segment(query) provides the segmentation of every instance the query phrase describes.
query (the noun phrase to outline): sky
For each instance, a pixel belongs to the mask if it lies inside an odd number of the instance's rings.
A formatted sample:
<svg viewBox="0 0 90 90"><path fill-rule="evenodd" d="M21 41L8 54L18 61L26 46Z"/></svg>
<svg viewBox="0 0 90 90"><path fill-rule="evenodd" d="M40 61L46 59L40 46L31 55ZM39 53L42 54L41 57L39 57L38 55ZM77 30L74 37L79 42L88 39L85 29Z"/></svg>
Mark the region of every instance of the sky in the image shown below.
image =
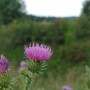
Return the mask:
<svg viewBox="0 0 90 90"><path fill-rule="evenodd" d="M26 10L27 14L30 14L40 16L49 16L62 17L77 16L79 16L82 10L83 5L83 1L85 0L24 0L26 6Z"/></svg>

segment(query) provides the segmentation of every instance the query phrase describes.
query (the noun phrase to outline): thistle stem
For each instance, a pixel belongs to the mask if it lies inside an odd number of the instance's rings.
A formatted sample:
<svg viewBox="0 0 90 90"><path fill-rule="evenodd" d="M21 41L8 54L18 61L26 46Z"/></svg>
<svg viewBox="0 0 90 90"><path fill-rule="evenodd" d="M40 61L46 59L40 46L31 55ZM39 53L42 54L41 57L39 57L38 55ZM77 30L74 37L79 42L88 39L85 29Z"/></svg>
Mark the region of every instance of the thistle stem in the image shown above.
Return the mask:
<svg viewBox="0 0 90 90"><path fill-rule="evenodd" d="M27 78L26 90L28 90L28 88L31 82L30 78Z"/></svg>

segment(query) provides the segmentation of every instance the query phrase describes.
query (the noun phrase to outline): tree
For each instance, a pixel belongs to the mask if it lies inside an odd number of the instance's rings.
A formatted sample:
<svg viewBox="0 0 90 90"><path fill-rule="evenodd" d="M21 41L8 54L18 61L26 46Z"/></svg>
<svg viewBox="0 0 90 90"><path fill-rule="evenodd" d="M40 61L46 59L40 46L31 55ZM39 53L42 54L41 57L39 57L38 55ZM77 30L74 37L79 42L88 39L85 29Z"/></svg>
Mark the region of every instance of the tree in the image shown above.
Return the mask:
<svg viewBox="0 0 90 90"><path fill-rule="evenodd" d="M90 13L90 0L86 0L84 3L83 9L82 10L82 14L86 15L87 16L88 15L89 17Z"/></svg>
<svg viewBox="0 0 90 90"><path fill-rule="evenodd" d="M86 0L83 5L83 7L81 15L78 20L76 31L77 35L77 38L81 40L81 39L85 40L89 40L87 39L90 38L90 0Z"/></svg>
<svg viewBox="0 0 90 90"><path fill-rule="evenodd" d="M3 24L7 24L13 21L13 20L23 16L24 12L22 11L24 11L23 7L24 9L24 4L20 2L22 1L18 0L0 0L0 22Z"/></svg>

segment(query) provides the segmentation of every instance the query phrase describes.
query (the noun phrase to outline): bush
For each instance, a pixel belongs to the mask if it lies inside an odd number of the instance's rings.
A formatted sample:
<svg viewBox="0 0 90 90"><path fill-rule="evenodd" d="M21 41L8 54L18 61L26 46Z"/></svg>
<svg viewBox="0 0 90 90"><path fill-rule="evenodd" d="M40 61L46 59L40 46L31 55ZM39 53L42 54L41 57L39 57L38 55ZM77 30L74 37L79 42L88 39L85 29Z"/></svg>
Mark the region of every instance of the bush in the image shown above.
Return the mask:
<svg viewBox="0 0 90 90"><path fill-rule="evenodd" d="M65 21L57 25L53 22L54 23L44 22L44 21L39 23L35 22L32 22L24 20L20 20L16 21L12 22L14 23L7 25L9 26L4 26L3 31L5 33L2 33L3 38L5 38L7 42L7 38L9 42L8 42L10 46L11 42L13 46L17 46L18 44L18 46L27 44L31 42L35 42L44 43L52 45L64 45L66 41L67 36L68 37L66 33L67 33L69 28L68 28L69 26Z"/></svg>

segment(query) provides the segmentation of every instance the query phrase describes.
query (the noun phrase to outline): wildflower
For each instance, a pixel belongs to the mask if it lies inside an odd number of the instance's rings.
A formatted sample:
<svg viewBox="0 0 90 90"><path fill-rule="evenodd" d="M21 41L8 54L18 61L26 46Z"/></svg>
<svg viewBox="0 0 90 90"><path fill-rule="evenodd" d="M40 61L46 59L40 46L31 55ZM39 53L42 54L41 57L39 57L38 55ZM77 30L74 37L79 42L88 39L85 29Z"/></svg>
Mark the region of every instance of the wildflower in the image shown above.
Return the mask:
<svg viewBox="0 0 90 90"><path fill-rule="evenodd" d="M32 59L36 61L45 61L49 59L50 59L51 55L52 55L52 51L51 48L43 44L39 45L38 43L34 44L33 42L32 46L30 43L29 47L25 47L25 55L28 59Z"/></svg>
<svg viewBox="0 0 90 90"><path fill-rule="evenodd" d="M9 67L9 63L7 59L6 60L5 56L1 55L0 58L0 75L6 73L7 72Z"/></svg>
<svg viewBox="0 0 90 90"><path fill-rule="evenodd" d="M22 69L26 68L27 65L26 62L22 61L20 63L20 68L22 68Z"/></svg>
<svg viewBox="0 0 90 90"><path fill-rule="evenodd" d="M73 89L69 86L64 86L63 85L62 90L71 90Z"/></svg>

